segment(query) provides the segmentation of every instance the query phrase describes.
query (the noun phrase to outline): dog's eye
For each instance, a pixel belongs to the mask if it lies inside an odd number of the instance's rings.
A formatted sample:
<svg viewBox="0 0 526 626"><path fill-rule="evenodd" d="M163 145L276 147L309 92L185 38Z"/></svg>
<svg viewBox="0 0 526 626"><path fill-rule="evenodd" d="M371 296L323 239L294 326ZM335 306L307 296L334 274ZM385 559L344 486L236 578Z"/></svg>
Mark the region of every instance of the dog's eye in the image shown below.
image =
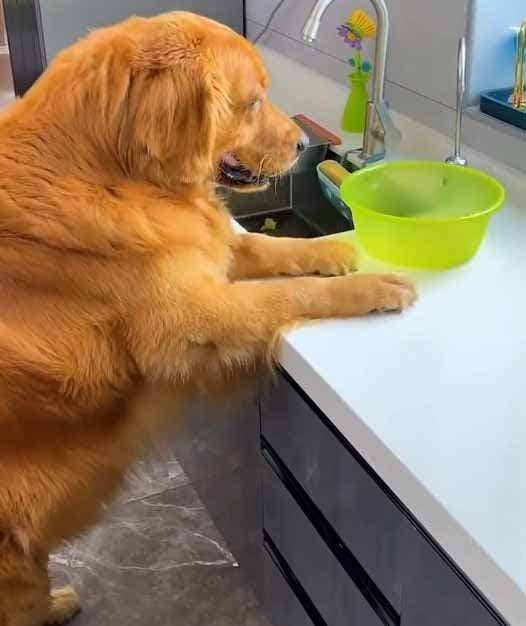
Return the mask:
<svg viewBox="0 0 526 626"><path fill-rule="evenodd" d="M259 98L255 98L250 101L249 105L249 109L252 111L256 112L260 110L261 106L261 99Z"/></svg>

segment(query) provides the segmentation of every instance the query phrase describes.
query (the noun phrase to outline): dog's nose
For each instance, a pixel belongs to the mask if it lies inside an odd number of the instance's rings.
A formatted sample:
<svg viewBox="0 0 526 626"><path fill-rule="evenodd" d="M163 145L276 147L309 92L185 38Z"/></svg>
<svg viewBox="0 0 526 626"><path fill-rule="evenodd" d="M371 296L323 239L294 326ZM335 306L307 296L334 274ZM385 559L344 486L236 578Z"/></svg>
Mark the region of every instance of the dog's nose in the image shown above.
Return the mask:
<svg viewBox="0 0 526 626"><path fill-rule="evenodd" d="M308 136L304 133L302 133L298 141L297 146L298 153L303 153L309 146L309 140Z"/></svg>

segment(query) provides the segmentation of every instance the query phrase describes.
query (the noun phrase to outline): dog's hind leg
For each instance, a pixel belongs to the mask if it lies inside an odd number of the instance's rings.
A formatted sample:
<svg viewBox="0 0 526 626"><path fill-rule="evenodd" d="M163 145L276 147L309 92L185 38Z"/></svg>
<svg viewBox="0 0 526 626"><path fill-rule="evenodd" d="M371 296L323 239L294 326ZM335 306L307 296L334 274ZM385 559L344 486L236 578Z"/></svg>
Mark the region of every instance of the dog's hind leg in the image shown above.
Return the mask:
<svg viewBox="0 0 526 626"><path fill-rule="evenodd" d="M79 604L77 594L70 588L65 588L61 590L51 591L47 568L47 558L40 558L26 552L19 545L0 533L0 626L44 626L52 624L61 624L67 621L79 611Z"/></svg>
<svg viewBox="0 0 526 626"><path fill-rule="evenodd" d="M80 603L79 598L75 590L70 586L66 586L51 591L51 603L49 615L46 621L46 625L63 624L72 619L80 610Z"/></svg>
<svg viewBox="0 0 526 626"><path fill-rule="evenodd" d="M50 587L45 562L29 554L9 536L0 536L0 626L43 626L49 614L51 604Z"/></svg>

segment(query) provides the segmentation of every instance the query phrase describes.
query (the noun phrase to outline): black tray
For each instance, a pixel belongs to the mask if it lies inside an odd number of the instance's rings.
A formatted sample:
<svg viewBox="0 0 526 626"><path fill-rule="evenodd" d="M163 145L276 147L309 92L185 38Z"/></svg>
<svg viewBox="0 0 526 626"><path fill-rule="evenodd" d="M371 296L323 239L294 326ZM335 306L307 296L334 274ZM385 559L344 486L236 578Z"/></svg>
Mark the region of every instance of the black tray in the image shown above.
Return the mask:
<svg viewBox="0 0 526 626"><path fill-rule="evenodd" d="M508 101L514 89L509 88L490 91L481 94L480 106L480 110L485 113L511 124L526 131L526 111L514 108Z"/></svg>

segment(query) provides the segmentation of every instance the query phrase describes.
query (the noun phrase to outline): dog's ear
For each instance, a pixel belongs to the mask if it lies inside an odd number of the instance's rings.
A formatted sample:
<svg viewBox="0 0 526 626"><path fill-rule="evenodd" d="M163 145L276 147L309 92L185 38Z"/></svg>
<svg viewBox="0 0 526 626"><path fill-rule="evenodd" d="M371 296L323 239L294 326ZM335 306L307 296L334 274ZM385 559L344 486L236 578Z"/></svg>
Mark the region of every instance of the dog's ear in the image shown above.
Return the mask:
<svg viewBox="0 0 526 626"><path fill-rule="evenodd" d="M143 34L136 45L132 68L132 82L129 94L129 109L132 119L131 131L137 149L149 163L142 163L152 173L169 181L196 182L211 175L214 164L214 149L218 124L228 108L226 94L221 77L203 42L203 35L173 23L168 23Z"/></svg>
<svg viewBox="0 0 526 626"><path fill-rule="evenodd" d="M187 23L184 14L180 14L177 19L162 22L154 20L141 18L132 18L131 23L139 25L133 37L133 67L137 70L163 70L171 67L188 65L198 59L203 52L206 33Z"/></svg>

